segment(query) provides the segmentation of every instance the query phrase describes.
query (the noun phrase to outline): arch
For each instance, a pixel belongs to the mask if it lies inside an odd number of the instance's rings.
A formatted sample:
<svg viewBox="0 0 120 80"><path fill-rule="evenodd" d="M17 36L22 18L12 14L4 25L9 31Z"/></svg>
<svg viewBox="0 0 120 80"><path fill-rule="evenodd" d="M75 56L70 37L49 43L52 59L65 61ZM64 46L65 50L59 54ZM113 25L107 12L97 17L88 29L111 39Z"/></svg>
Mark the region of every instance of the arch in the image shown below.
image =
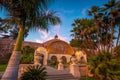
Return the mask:
<svg viewBox="0 0 120 80"><path fill-rule="evenodd" d="M39 61L41 64L42 66L44 63L44 55L43 54L39 54L39 58L40 56Z"/></svg>
<svg viewBox="0 0 120 80"><path fill-rule="evenodd" d="M47 57L48 57L46 49L43 47L39 47L35 50L34 57L34 64L39 64L39 63L43 65L47 65Z"/></svg>
<svg viewBox="0 0 120 80"><path fill-rule="evenodd" d="M67 58L64 56L62 56L61 59L62 59L62 63L67 63Z"/></svg>
<svg viewBox="0 0 120 80"><path fill-rule="evenodd" d="M57 57L56 56L52 56L51 59L53 61L57 62Z"/></svg>

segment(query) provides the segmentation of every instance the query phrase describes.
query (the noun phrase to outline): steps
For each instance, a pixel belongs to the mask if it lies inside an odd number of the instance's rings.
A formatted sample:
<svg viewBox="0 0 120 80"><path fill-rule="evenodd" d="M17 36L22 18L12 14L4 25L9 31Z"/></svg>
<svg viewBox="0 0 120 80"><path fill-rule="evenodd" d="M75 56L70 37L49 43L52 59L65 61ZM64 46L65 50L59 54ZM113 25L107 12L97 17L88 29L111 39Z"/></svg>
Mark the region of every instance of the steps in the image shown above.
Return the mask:
<svg viewBox="0 0 120 80"><path fill-rule="evenodd" d="M79 79L72 76L74 75L70 74L61 74L57 75L48 75L47 80L77 80Z"/></svg>
<svg viewBox="0 0 120 80"><path fill-rule="evenodd" d="M48 74L48 76L46 80L79 80L78 78L72 77L74 76L70 73L69 69L59 70L53 68L49 66L46 66L46 70Z"/></svg>

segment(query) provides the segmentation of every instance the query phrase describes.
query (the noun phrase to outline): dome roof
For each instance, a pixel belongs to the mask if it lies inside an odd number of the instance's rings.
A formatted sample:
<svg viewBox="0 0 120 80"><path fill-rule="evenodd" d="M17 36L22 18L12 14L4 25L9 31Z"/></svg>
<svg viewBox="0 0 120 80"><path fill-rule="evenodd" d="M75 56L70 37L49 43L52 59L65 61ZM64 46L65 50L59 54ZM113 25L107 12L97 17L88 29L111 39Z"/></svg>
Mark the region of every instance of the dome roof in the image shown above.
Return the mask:
<svg viewBox="0 0 120 80"><path fill-rule="evenodd" d="M47 51L49 54L66 54L73 55L74 53L74 51L72 47L67 43L61 40L57 39L53 39L45 43Z"/></svg>

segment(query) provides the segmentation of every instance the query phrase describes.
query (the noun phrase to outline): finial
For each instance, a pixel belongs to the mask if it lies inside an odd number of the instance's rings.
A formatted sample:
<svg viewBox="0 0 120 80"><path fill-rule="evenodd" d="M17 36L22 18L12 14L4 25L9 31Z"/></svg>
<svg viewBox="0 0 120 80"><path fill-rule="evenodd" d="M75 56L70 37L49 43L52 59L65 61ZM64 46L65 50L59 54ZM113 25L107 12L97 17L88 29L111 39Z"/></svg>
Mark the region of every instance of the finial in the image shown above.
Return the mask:
<svg viewBox="0 0 120 80"><path fill-rule="evenodd" d="M58 35L56 34L54 38L57 39L58 39Z"/></svg>

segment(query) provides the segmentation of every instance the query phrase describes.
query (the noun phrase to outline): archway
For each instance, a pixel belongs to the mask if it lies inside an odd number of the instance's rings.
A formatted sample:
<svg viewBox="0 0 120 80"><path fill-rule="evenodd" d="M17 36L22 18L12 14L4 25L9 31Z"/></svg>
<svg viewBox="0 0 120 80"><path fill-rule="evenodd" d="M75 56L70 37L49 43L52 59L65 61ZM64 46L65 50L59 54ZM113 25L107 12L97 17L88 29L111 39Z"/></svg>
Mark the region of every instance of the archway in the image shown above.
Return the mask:
<svg viewBox="0 0 120 80"><path fill-rule="evenodd" d="M53 61L57 62L57 57L56 56L52 56L51 59Z"/></svg>
<svg viewBox="0 0 120 80"><path fill-rule="evenodd" d="M40 56L39 61L41 64L42 66L44 63L44 55L43 54L39 54L39 58Z"/></svg>
<svg viewBox="0 0 120 80"><path fill-rule="evenodd" d="M65 56L62 56L61 59L62 59L62 63L67 63L67 60Z"/></svg>

